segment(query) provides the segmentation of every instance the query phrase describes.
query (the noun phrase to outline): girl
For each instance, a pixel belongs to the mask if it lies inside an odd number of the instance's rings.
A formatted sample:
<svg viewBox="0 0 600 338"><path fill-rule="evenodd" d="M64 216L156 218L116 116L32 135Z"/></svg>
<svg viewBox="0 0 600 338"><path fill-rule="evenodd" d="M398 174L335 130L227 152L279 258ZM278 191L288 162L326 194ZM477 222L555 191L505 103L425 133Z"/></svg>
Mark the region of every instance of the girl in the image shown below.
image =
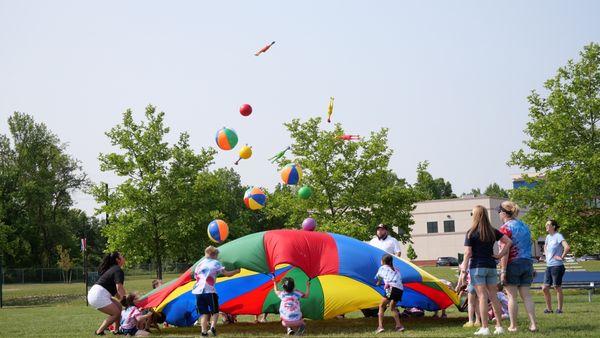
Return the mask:
<svg viewBox="0 0 600 338"><path fill-rule="evenodd" d="M479 302L479 309L481 324L481 328L473 334L478 335L489 335L487 304L491 301L497 320L494 334L503 334L504 330L502 326L501 317L501 306L496 296L498 280L496 266L496 260L501 258L508 254L508 251L512 243L511 239L504 235L499 231L491 226L486 209L480 205L476 205L472 211L472 226L467 232L464 244L465 248L464 260L461 266L461 273L465 273L468 267L471 281L475 288ZM494 255L494 245L497 240L505 245L498 255Z"/></svg>
<svg viewBox="0 0 600 338"><path fill-rule="evenodd" d="M150 312L143 316L139 309L134 305L137 300L137 294L130 294L122 300L121 303L124 309L121 313L121 318L120 322L121 332L126 335L135 336L148 336L149 332L143 329L138 329L138 327L144 327L146 322L153 314Z"/></svg>
<svg viewBox="0 0 600 338"><path fill-rule="evenodd" d="M402 298L403 290L402 279L399 270L394 267L393 262L393 256L389 254L385 254L382 258L380 267L376 275L378 286L383 279L384 284L384 288L386 295L381 301L379 306L378 321L379 325L375 333L380 333L384 331L383 324L383 318L385 310L389 302L391 308L392 314L396 324L395 330L400 332L405 330L399 318L399 313L397 308L397 304Z"/></svg>
<svg viewBox="0 0 600 338"><path fill-rule="evenodd" d="M125 263L125 258L119 252L115 251L105 256L98 270L100 277L90 290L88 294L88 301L91 306L108 315L108 316L94 333L97 335L105 335L104 331L114 322L116 332L118 332L121 312L121 304L111 297L116 297L121 300L126 294L124 287L124 274L122 267Z"/></svg>
<svg viewBox="0 0 600 338"><path fill-rule="evenodd" d="M274 291L281 300L279 311L283 326L287 328L287 334L290 335L296 334L301 336L305 331L305 325L304 323L300 305L300 298L309 298L310 282L308 279L306 285L306 293L302 293L301 291L295 289L295 283L293 279L289 277L282 278L282 283L283 291L279 291L277 288L277 283L273 276Z"/></svg>

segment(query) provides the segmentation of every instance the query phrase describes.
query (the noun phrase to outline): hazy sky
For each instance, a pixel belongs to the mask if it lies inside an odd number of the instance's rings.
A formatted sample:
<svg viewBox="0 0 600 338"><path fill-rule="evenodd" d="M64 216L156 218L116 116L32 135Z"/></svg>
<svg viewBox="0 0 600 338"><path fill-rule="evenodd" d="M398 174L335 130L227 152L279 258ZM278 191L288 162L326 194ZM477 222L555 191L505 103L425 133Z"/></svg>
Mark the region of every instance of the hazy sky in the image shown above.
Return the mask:
<svg viewBox="0 0 600 338"><path fill-rule="evenodd" d="M449 180L457 194L495 182L506 188L511 186L510 175L520 170L505 166L510 152L521 147L528 115L527 95L534 89L541 90L543 82L591 41L600 42L600 1L588 1L209 1L50 1L0 0L0 133L8 133L6 119L14 110L31 114L69 144L68 152L79 160L93 181L119 182L113 174L99 172L98 153L113 151L104 133L121 121L123 111L131 107L139 120L146 105L151 103L166 113L166 124L171 127L170 141L182 131L189 131L193 148L213 146L215 131L225 125L237 130L241 143L253 145L254 156L236 167L244 183L272 188L279 180L277 168L265 159L291 143L282 123L292 119L325 116L329 96L335 96L334 122L341 122L348 133L365 135L382 127L389 128L389 146L395 151L390 165L397 174L414 184L416 164L429 159L432 175ZM237 158L237 150L218 153L215 167L230 166ZM90 212L95 204L90 196L77 194L77 206ZM237 112L242 102L254 106L254 113L246 119ZM273 39L278 42L266 54L256 57L252 54Z"/></svg>

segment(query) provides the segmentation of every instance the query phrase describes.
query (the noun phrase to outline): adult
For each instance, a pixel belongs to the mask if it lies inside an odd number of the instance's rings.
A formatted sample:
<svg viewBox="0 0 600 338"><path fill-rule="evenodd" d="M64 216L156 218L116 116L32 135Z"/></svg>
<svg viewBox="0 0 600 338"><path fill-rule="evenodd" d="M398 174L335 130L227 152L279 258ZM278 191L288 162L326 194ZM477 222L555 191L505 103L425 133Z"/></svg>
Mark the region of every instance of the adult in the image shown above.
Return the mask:
<svg viewBox="0 0 600 338"><path fill-rule="evenodd" d="M401 253L401 248L399 242L393 237L389 235L387 226L384 224L379 224L376 228L376 234L368 243L370 245L380 249L391 255L396 255L394 256L400 257ZM362 309L361 311L365 317L378 317L379 308L372 308L368 309Z"/></svg>
<svg viewBox="0 0 600 338"><path fill-rule="evenodd" d="M389 254L394 255L400 257L401 253L401 248L399 243L396 239L389 235L387 226L383 224L379 224L376 229L376 235L367 243L382 250Z"/></svg>
<svg viewBox="0 0 600 338"><path fill-rule="evenodd" d="M565 271L565 267L563 262L565 257L570 250L570 247L562 235L558 232L559 224L554 220L550 220L546 223L545 227L548 234L545 240L544 249L547 267L545 273L544 284L542 287L546 304L546 308L543 313L553 313L551 300L550 287L553 286L556 291L558 301L556 313L559 314L563 312L563 300L562 281Z"/></svg>
<svg viewBox="0 0 600 338"><path fill-rule="evenodd" d="M514 202L508 201L503 201L497 210L499 217L503 223L499 230L513 241L508 255L502 258L501 263L501 279L508 293L510 325L508 329L511 332L517 332L518 312L518 293L523 300L530 322L529 330L533 332L537 331L534 303L531 296L530 289L533 279L534 270L531 253L532 243L530 228L518 218L519 208Z"/></svg>
<svg viewBox="0 0 600 338"><path fill-rule="evenodd" d="M472 224L466 235L464 244L465 248L464 259L461 265L461 273L464 277L468 267L472 285L475 287L479 303L478 305L481 322L481 328L473 334L478 335L489 335L490 333L488 326L488 301L491 302L494 314L497 319L494 334L503 334L502 321L501 305L497 297L498 288L497 290L498 278L496 264L496 260L501 258L508 254L508 251L511 245L511 240L496 229L492 227L485 207L477 204L472 211ZM496 255L494 255L494 244L498 241L504 244L502 250Z"/></svg>
<svg viewBox="0 0 600 338"><path fill-rule="evenodd" d="M100 326L95 332L96 335L105 335L104 331L114 322L114 333L118 332L120 323L121 312L122 308L120 302L111 297L115 297L120 300L126 296L126 292L124 286L124 274L122 267L125 263L125 258L119 252L115 251L105 256L98 270L100 277L90 290L88 294L88 301L91 306L109 316L104 320Z"/></svg>

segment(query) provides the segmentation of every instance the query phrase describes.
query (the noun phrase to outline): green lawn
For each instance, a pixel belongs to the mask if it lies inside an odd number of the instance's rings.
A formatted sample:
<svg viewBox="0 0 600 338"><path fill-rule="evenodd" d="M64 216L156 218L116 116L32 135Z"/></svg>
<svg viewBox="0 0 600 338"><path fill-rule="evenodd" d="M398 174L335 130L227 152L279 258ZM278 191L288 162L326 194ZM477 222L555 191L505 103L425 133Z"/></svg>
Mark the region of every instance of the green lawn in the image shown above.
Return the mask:
<svg viewBox="0 0 600 338"><path fill-rule="evenodd" d="M582 267L588 271L600 271L600 261L586 261L582 262L578 262Z"/></svg>
<svg viewBox="0 0 600 338"><path fill-rule="evenodd" d="M4 298L6 307L0 310L0 337L37 336L75 337L90 336L104 317L101 313L85 306L83 284L13 284L4 286ZM592 304L588 302L585 291L578 292L570 290L566 296L565 314L561 315L546 315L542 313L544 308L542 295L538 292L533 293L541 332L535 335L524 333L508 335L512 337L530 336L561 337L600 336L600 323L597 319L597 309L600 296L594 295ZM453 307L448 310L449 319L433 319L430 312L426 318L404 320L407 331L401 334L389 332L381 336L397 336L420 337L429 336L462 337L473 335L474 329L465 329L461 328L466 316ZM363 318L359 311L347 315L347 319L338 319L323 321L307 321L308 336L347 337L375 336L376 320ZM222 325L218 327L220 336L240 337L245 336L272 336L279 337L284 335L283 327L276 321L277 315L270 315L268 324L252 324L248 316L241 317L242 322L234 325ZM128 290L146 292L151 288L151 277L128 277L126 284ZM168 328L163 330L161 336L180 337L199 336L199 328ZM441 267L425 269L439 277L452 281L456 279L454 270ZM524 329L527 324L522 304L520 310L520 324ZM393 320L388 316L386 323L387 328L393 327ZM177 277L170 274L165 280Z"/></svg>

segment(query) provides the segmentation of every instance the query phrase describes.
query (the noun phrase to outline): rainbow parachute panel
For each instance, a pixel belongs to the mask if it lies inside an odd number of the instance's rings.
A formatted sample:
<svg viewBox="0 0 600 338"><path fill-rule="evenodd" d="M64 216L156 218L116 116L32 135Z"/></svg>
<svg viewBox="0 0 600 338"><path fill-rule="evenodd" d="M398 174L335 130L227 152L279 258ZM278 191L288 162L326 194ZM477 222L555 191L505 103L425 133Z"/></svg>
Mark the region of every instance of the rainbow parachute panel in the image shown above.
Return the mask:
<svg viewBox="0 0 600 338"><path fill-rule="evenodd" d="M376 286L375 275L385 252L359 240L337 234L296 230L272 230L242 237L219 247L219 259L228 270L242 268L241 273L229 278L219 278L216 285L221 312L238 315L245 314L278 313L279 299L274 293L271 279L273 274L278 282L285 276L294 278L297 289L304 291L306 280L311 278L310 297L300 301L304 318L317 319L329 319L338 315L366 308L377 307L384 293L383 286ZM178 278L144 296L138 306L144 308L152 308L165 314L167 323L178 326L191 326L198 319L195 296L191 293L194 283L193 270L201 260ZM399 306L416 307L431 311L443 309L459 302L456 293L436 278L412 264L395 257L394 264L401 272L405 292Z"/></svg>

